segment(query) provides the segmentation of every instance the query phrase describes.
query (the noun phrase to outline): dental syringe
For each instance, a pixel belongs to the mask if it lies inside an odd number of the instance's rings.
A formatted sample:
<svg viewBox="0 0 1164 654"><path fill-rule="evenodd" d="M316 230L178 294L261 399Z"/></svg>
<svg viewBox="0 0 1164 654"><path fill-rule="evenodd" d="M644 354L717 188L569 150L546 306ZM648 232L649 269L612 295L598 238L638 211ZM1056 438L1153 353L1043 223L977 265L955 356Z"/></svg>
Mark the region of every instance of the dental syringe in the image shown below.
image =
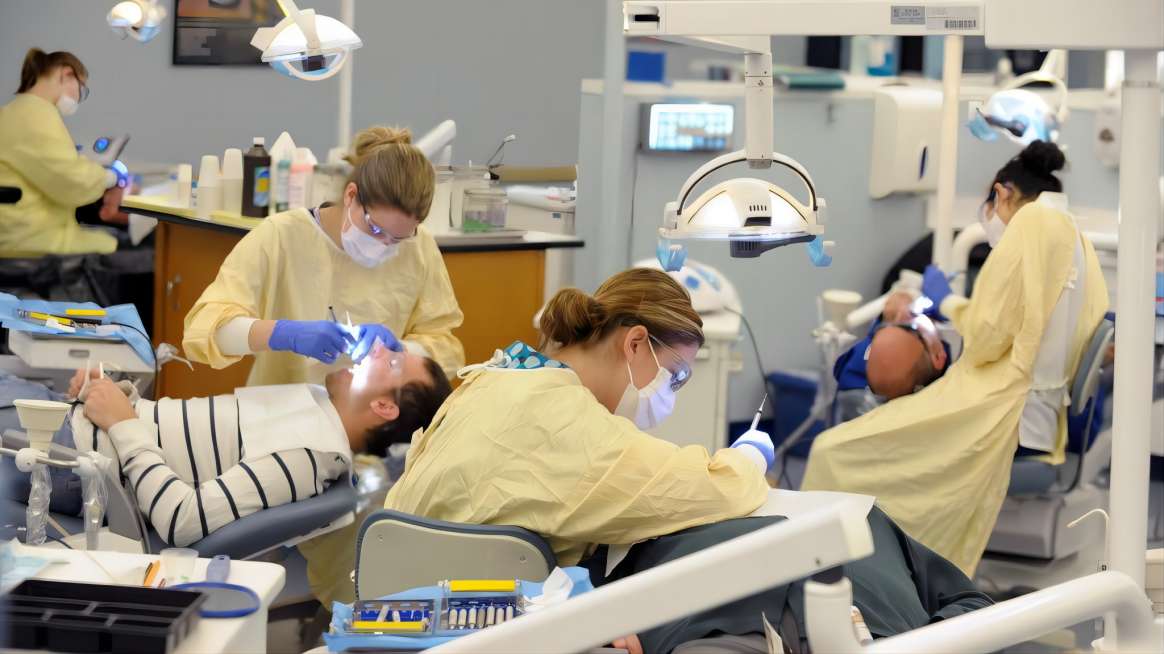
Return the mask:
<svg viewBox="0 0 1164 654"><path fill-rule="evenodd" d="M749 431L753 431L757 429L758 423L761 418L762 412L765 405L768 396L767 392L766 392L759 407L756 412L750 427Z"/></svg>

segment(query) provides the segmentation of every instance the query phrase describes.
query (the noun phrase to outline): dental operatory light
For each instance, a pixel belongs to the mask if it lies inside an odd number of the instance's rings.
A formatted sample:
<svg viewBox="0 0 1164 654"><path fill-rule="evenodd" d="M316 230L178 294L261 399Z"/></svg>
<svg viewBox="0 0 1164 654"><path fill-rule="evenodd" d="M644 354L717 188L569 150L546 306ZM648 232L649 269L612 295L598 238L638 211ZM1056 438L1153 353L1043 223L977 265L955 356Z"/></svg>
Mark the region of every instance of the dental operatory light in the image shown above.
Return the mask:
<svg viewBox="0 0 1164 654"><path fill-rule="evenodd" d="M166 9L160 5L158 0L124 0L114 5L107 16L107 22L114 33L122 38L131 37L140 42L147 42L157 35L160 26L167 14Z"/></svg>
<svg viewBox="0 0 1164 654"><path fill-rule="evenodd" d="M300 10L293 0L277 0L286 17L274 26L258 28L250 44L263 52L260 59L282 74L309 81L323 80L335 75L344 65L351 51L362 46L362 40L345 23L327 16L317 15L313 9Z"/></svg>
<svg viewBox="0 0 1164 654"><path fill-rule="evenodd" d="M1008 82L1003 89L995 93L976 111L976 115L969 121L968 128L978 139L989 142L997 140L1000 134L1014 142L1024 146L1036 140L1057 141L1060 128L1067 118L1067 86L1055 70L1067 55L1064 50L1051 50L1039 70L1021 75ZM1022 87L1038 83L1049 84L1055 99L1050 103L1042 95Z"/></svg>
<svg viewBox="0 0 1164 654"><path fill-rule="evenodd" d="M732 258L754 258L767 251L783 246L799 243L810 243L810 257L816 265L828 265L829 259L819 238L823 232L824 199L817 196L815 186L807 172L797 161L778 153L772 154L772 163L787 167L800 177L809 191L808 204L802 203L786 190L770 182L754 178L733 178L714 185L688 205L687 200L696 185L713 172L725 166L747 160L746 151L740 150L714 159L699 169L685 182L676 201L666 203L657 254L661 265L669 271L681 268L686 257L685 248L670 241L696 240L728 241Z"/></svg>

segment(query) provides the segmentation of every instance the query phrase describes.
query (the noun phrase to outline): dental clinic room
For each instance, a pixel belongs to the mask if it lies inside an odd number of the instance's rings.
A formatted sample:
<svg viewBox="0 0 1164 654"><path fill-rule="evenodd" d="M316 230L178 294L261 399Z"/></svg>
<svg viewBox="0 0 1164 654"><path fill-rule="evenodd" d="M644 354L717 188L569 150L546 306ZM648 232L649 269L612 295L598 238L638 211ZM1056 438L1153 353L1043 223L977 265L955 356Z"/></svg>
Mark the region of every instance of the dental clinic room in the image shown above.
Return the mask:
<svg viewBox="0 0 1164 654"><path fill-rule="evenodd" d="M1164 652L1164 1L1153 0L0 0L0 650L127 654L434 652L445 654L1040 654Z"/></svg>

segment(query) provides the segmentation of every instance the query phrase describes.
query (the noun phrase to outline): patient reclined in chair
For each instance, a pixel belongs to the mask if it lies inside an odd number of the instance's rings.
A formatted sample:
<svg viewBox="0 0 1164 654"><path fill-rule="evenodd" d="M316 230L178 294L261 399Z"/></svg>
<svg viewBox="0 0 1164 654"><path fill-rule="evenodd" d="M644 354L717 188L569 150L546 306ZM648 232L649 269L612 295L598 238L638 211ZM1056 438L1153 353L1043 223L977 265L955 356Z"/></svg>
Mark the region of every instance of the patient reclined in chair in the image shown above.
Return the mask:
<svg viewBox="0 0 1164 654"><path fill-rule="evenodd" d="M873 556L843 565L843 573L852 582L853 600L874 638L889 637L993 604L957 567L908 536L875 506L867 516L875 548ZM700 640L725 635L739 638L716 638L710 651L767 654L762 619L763 615L784 640L784 650L795 654L808 652L805 622L803 581L774 588L638 634L645 653L695 654ZM786 519L777 516L741 518L693 528L635 545L603 584L646 570ZM592 580L602 580L606 561L604 548L583 565L590 567ZM780 566L782 553L773 550L769 565Z"/></svg>
<svg viewBox="0 0 1164 654"><path fill-rule="evenodd" d="M316 496L338 480L346 480L354 449L383 456L391 443L407 440L413 430L426 424L449 388L440 368L427 359L394 353L380 347L358 367L329 374L325 387L305 384L237 389L235 394L184 400L164 398L156 402L140 398L128 383L116 385L106 379L92 379L80 394L83 402L53 440L81 451L97 450L117 463L143 514L167 544L187 546L229 523L254 512ZM79 484L71 481L72 472L56 469L52 509L74 514L80 509ZM13 397L0 398L2 404L48 390L6 375L0 390ZM15 475L15 486L6 492L13 499L27 499L27 483L23 475ZM387 361L389 357L405 357L402 376L390 373ZM86 378L80 370L71 390L78 392Z"/></svg>

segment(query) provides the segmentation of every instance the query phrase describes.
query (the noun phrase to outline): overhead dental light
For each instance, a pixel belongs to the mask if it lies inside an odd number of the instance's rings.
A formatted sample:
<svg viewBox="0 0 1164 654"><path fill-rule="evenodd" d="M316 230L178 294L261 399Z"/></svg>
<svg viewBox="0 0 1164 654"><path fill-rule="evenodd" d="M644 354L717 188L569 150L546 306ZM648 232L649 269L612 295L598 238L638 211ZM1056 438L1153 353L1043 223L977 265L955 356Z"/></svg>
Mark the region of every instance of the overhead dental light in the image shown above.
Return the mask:
<svg viewBox="0 0 1164 654"><path fill-rule="evenodd" d="M968 124L969 129L977 138L988 142L997 140L1000 134L1014 142L1024 146L1036 140L1054 142L1058 139L1060 127L1066 120L1068 114L1067 101L1067 87L1060 74L1054 72L1065 60L1066 50L1051 50L1039 70L1020 75L1006 84L1005 88L993 94L978 110ZM1022 87L1037 83L1050 84L1055 100L1049 103L1042 95Z"/></svg>
<svg viewBox="0 0 1164 654"><path fill-rule="evenodd" d="M263 52L260 59L282 74L309 81L323 80L335 75L344 65L351 51L362 46L362 40L345 23L327 16L317 15L313 9L300 10L293 0L277 0L286 17L274 26L258 28L250 44Z"/></svg>
<svg viewBox="0 0 1164 654"><path fill-rule="evenodd" d="M160 24L164 21L167 14L166 9L159 4L158 0L124 0L114 5L107 16L107 22L114 33L122 38L131 37L140 42L148 42L158 33Z"/></svg>
<svg viewBox="0 0 1164 654"><path fill-rule="evenodd" d="M828 265L828 258L817 238L823 233L824 199L817 196L815 186L807 171L796 161L779 153L772 153L770 162L789 168L804 182L809 194L808 203L802 203L788 191L770 182L755 178L733 178L714 185L688 205L688 199L697 185L710 174L728 165L749 160L746 151L740 150L709 161L688 178L681 189L677 200L667 203L664 209L664 220L659 232L661 239L657 254L665 270L676 270L683 265L686 254L682 247L669 243L678 240L728 241L733 258L754 258L765 252L782 246L810 242L810 256L817 265Z"/></svg>

